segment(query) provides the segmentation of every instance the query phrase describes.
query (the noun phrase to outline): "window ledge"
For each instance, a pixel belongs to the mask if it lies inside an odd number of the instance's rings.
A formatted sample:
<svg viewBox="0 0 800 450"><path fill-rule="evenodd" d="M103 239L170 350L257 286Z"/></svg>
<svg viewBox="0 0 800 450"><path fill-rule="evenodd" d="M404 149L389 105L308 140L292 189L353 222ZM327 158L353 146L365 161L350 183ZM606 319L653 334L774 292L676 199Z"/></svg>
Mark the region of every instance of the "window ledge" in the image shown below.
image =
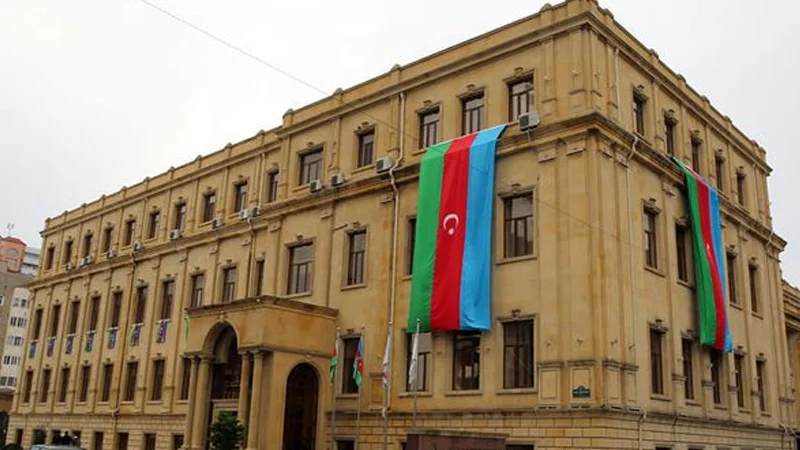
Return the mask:
<svg viewBox="0 0 800 450"><path fill-rule="evenodd" d="M312 290L307 292L305 292L290 294L285 295L283 298L288 299L293 299L307 297L311 297L313 294Z"/></svg>
<svg viewBox="0 0 800 450"><path fill-rule="evenodd" d="M416 393L416 397L422 397L429 398L433 396L431 391L420 391ZM411 398L415 397L415 393L413 392L402 392L397 395L401 398Z"/></svg>
<svg viewBox="0 0 800 450"><path fill-rule="evenodd" d="M644 269L647 271L652 273L660 277L664 278L666 277L665 275L660 269L646 265L644 265Z"/></svg>
<svg viewBox="0 0 800 450"><path fill-rule="evenodd" d="M357 393L349 394L345 394L339 393L341 394L337 394L336 397L338 399L358 399L359 395Z"/></svg>
<svg viewBox="0 0 800 450"><path fill-rule="evenodd" d="M762 411L761 414L762 417L771 417L771 414L768 412L766 412Z"/></svg>
<svg viewBox="0 0 800 450"><path fill-rule="evenodd" d="M176 400L176 404L182 405L184 404L188 404L188 399L178 399L180 400Z"/></svg>
<svg viewBox="0 0 800 450"><path fill-rule="evenodd" d="M741 311L743 311L743 308L741 304L737 302L738 303L733 303L729 302L728 305L732 307Z"/></svg>
<svg viewBox="0 0 800 450"><path fill-rule="evenodd" d="M728 409L726 406L719 404L715 404L714 407L715 411L716 410L726 411Z"/></svg>
<svg viewBox="0 0 800 450"><path fill-rule="evenodd" d="M371 169L375 170L374 169L374 167L375 161L370 162L372 163L359 167L357 167L352 170L352 174L358 174L360 173L369 171Z"/></svg>
<svg viewBox="0 0 800 450"><path fill-rule="evenodd" d="M472 396L483 396L483 391L479 389L477 390L459 390L461 391L452 390L445 393L445 396L451 397Z"/></svg>
<svg viewBox="0 0 800 450"><path fill-rule="evenodd" d="M311 183L312 182L307 182L309 183L302 184L292 188L292 192L294 193L298 193L303 191L304 190L308 190Z"/></svg>
<svg viewBox="0 0 800 450"><path fill-rule="evenodd" d="M665 395L661 394L651 394L649 399L662 402L672 402L671 398Z"/></svg>
<svg viewBox="0 0 800 450"><path fill-rule="evenodd" d="M751 410L741 407L739 408L738 409L738 413L745 414L749 415Z"/></svg>
<svg viewBox="0 0 800 450"><path fill-rule="evenodd" d="M753 316L762 320L764 319L764 317L762 313L758 313L754 312L752 314Z"/></svg>
<svg viewBox="0 0 800 450"><path fill-rule="evenodd" d="M343 291L358 289L362 289L367 287L367 283L358 283L360 284L347 285L343 285L341 288L342 292Z"/></svg>
<svg viewBox="0 0 800 450"><path fill-rule="evenodd" d="M677 281L679 285L680 285L689 289L693 291L695 290L695 285L692 283L682 280L678 279Z"/></svg>
<svg viewBox="0 0 800 450"><path fill-rule="evenodd" d="M495 394L498 395L517 395L536 394L538 393L538 389L534 387L529 388L506 388L497 390Z"/></svg>
<svg viewBox="0 0 800 450"><path fill-rule="evenodd" d="M133 400L124 400L126 401L121 401L121 405L134 405L135 403L135 401Z"/></svg>
<svg viewBox="0 0 800 450"><path fill-rule="evenodd" d="M410 275L402 275L404 276L400 277L400 281L411 281L412 276Z"/></svg>
<svg viewBox="0 0 800 450"><path fill-rule="evenodd" d="M689 406L697 407L702 406L700 405L702 404L695 400L685 400L685 404Z"/></svg>
<svg viewBox="0 0 800 450"><path fill-rule="evenodd" d="M161 400L148 400L147 402L146 400L146 405L159 405L163 403L163 401Z"/></svg>
<svg viewBox="0 0 800 450"><path fill-rule="evenodd" d="M501 258L496 261L496 265L510 264L513 263L523 261L533 260L537 259L537 255L534 253L531 254L513 257L505 257Z"/></svg>

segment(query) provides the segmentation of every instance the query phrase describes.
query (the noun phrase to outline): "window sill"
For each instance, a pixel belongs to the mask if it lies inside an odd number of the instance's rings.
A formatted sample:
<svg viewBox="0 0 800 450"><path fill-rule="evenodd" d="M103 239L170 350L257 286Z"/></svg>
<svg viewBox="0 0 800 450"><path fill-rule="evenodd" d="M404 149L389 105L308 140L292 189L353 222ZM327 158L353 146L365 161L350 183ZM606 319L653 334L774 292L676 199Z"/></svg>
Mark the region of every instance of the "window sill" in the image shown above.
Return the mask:
<svg viewBox="0 0 800 450"><path fill-rule="evenodd" d="M695 400L694 400L689 399L685 401L685 404L688 406L698 407L702 404Z"/></svg>
<svg viewBox="0 0 800 450"><path fill-rule="evenodd" d="M337 394L336 397L338 399L358 399L359 395L360 394L355 393L349 394L345 394L339 393L341 394Z"/></svg>
<svg viewBox="0 0 800 450"><path fill-rule="evenodd" d="M695 285L689 282L682 280L678 279L678 284L690 290L694 291L695 289Z"/></svg>
<svg viewBox="0 0 800 450"><path fill-rule="evenodd" d="M370 169L374 169L375 165L374 167L375 162L373 160L371 163L360 167L357 167L352 170L352 174L357 174L369 171Z"/></svg>
<svg viewBox="0 0 800 450"><path fill-rule="evenodd" d="M671 398L665 395L661 394L651 394L649 399L661 402L666 402L668 403L672 401Z"/></svg>
<svg viewBox="0 0 800 450"><path fill-rule="evenodd" d="M152 237L148 237L143 240L143 243L150 243L158 240L159 236L154 236Z"/></svg>
<svg viewBox="0 0 800 450"><path fill-rule="evenodd" d="M496 265L501 265L514 263L524 261L534 260L537 259L537 255L534 253L526 255L511 257L504 257L496 261Z"/></svg>
<svg viewBox="0 0 800 450"><path fill-rule="evenodd" d="M311 297L313 294L312 290L307 292L296 293L290 294L288 294L283 298L288 299L294 299L306 297Z"/></svg>
<svg viewBox="0 0 800 450"><path fill-rule="evenodd" d="M410 275L404 275L401 277L401 281L408 281L412 280L412 275L408 274Z"/></svg>
<svg viewBox="0 0 800 450"><path fill-rule="evenodd" d="M477 390L452 390L445 393L445 397L456 397L477 396L483 396L483 391L479 389Z"/></svg>
<svg viewBox="0 0 800 450"><path fill-rule="evenodd" d="M429 398L433 396L431 392L429 391L420 391L415 394L414 392L402 392L397 395L401 398L405 398L422 397Z"/></svg>
<svg viewBox="0 0 800 450"><path fill-rule="evenodd" d="M666 277L664 273L660 270L657 268L646 265L644 267L645 270L654 274L660 277L664 278Z"/></svg>
<svg viewBox="0 0 800 450"><path fill-rule="evenodd" d="M726 411L728 408L726 406L719 404L715 404L714 407L715 410Z"/></svg>
<svg viewBox="0 0 800 450"><path fill-rule="evenodd" d="M739 407L738 409L738 413L745 414L750 414L750 410L743 407Z"/></svg>
<svg viewBox="0 0 800 450"><path fill-rule="evenodd" d="M135 401L133 400L124 400L126 401L121 401L121 405L134 405L135 403Z"/></svg>
<svg viewBox="0 0 800 450"><path fill-rule="evenodd" d="M762 320L764 319L764 318L763 314L754 312L752 314L753 316Z"/></svg>
<svg viewBox="0 0 800 450"><path fill-rule="evenodd" d="M160 400L150 400L146 401L146 405L159 405L163 403L163 401L159 399Z"/></svg>
<svg viewBox="0 0 800 450"><path fill-rule="evenodd" d="M297 187L292 188L292 192L294 193L298 193L304 191L308 191L312 181L317 181L315 180L310 181L310 182L296 186Z"/></svg>
<svg viewBox="0 0 800 450"><path fill-rule="evenodd" d="M180 400L176 400L176 404L182 405L184 404L188 404L188 399L178 399Z"/></svg>
<svg viewBox="0 0 800 450"><path fill-rule="evenodd" d="M529 388L506 388L497 390L495 394L498 395L525 395L536 394L538 393L538 389L534 387Z"/></svg>
<svg viewBox="0 0 800 450"><path fill-rule="evenodd" d="M741 311L743 311L743 307L741 304L737 303L730 303L729 301L728 305L732 307Z"/></svg>
<svg viewBox="0 0 800 450"><path fill-rule="evenodd" d="M767 412L763 412L762 410L761 415L763 417L770 417L772 416L771 413Z"/></svg>
<svg viewBox="0 0 800 450"><path fill-rule="evenodd" d="M358 289L362 289L367 287L367 283L358 283L360 284L347 285L343 285L341 288L342 291L353 290Z"/></svg>

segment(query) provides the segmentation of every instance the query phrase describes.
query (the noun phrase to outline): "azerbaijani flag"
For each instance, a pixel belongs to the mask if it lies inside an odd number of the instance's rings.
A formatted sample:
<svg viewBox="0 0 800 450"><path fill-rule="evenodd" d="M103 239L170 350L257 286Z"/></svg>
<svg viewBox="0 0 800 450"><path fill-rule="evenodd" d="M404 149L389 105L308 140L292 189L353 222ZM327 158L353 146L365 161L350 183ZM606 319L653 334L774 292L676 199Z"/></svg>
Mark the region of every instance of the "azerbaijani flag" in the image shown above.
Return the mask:
<svg viewBox="0 0 800 450"><path fill-rule="evenodd" d="M338 354L339 344L340 338L338 328L337 331L333 349L329 365L329 379L331 384L333 385L335 381L336 369L338 362Z"/></svg>
<svg viewBox="0 0 800 450"><path fill-rule="evenodd" d="M691 231L695 270L695 274L701 344L725 351L732 351L732 340L728 320L726 289L719 203L718 193L701 176L685 166L681 161L674 157L672 159L679 165L685 175L686 187L691 223Z"/></svg>
<svg viewBox="0 0 800 450"><path fill-rule="evenodd" d="M357 350L353 364L353 378L357 386L360 387L362 383L363 377L363 356L364 352L363 343L363 336L359 337Z"/></svg>
<svg viewBox="0 0 800 450"><path fill-rule="evenodd" d="M413 263L413 271L408 330L416 330L418 318L421 332L433 330L491 329L490 304L490 280L495 157L496 142L506 125L501 125L449 141L437 144L428 149L421 162Z"/></svg>

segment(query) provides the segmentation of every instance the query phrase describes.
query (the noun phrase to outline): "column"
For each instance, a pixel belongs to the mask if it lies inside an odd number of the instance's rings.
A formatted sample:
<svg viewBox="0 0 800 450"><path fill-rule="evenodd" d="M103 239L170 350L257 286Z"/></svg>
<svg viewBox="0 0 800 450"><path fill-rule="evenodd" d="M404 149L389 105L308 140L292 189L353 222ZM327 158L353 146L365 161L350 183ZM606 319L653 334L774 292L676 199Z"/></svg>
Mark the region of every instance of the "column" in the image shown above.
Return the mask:
<svg viewBox="0 0 800 450"><path fill-rule="evenodd" d="M193 407L193 416L194 422L192 426L192 448L205 448L205 440L207 419L209 407L210 387L209 383L210 377L211 358L204 355L200 361L195 401Z"/></svg>
<svg viewBox="0 0 800 450"><path fill-rule="evenodd" d="M253 383L250 412L249 416L247 432L247 450L257 450L257 432L258 426L254 425L259 423L259 413L261 402L261 392L263 372L263 352L257 350L253 352Z"/></svg>
<svg viewBox="0 0 800 450"><path fill-rule="evenodd" d="M247 402L249 394L248 385L249 387L249 378L251 365L250 360L250 356L248 352L244 352L241 354L242 362L241 366L240 389L238 403L238 416L242 424L246 427L249 422L247 412Z"/></svg>
<svg viewBox="0 0 800 450"><path fill-rule="evenodd" d="M198 371L198 357L191 357L187 359L191 363L189 393L185 423L184 428L184 442L183 449L185 450L194 448L193 443L193 438L192 434L194 417L194 409L195 399L197 394L196 390Z"/></svg>

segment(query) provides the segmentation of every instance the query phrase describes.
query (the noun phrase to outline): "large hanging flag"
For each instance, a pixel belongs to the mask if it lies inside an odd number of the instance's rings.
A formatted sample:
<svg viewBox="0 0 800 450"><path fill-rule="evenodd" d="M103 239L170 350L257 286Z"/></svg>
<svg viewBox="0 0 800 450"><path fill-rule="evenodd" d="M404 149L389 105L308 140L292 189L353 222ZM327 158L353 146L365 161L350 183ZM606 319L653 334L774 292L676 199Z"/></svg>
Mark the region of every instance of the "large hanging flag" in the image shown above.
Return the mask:
<svg viewBox="0 0 800 450"><path fill-rule="evenodd" d="M497 139L504 130L505 124L450 141L438 144L428 149L421 162L413 266L413 273L408 330L414 330L418 318L422 332L433 330L491 329L490 282L495 153Z"/></svg>
<svg viewBox="0 0 800 450"><path fill-rule="evenodd" d="M334 345L330 361L329 368L329 377L331 385L333 385L335 381L336 370L338 363L338 352L340 340L339 330L337 329Z"/></svg>
<svg viewBox="0 0 800 450"><path fill-rule="evenodd" d="M690 214L699 322L701 344L725 351L732 351L732 339L729 326L722 240L718 193L701 176L685 166L678 158L671 158L679 165L685 176L687 197Z"/></svg>
<svg viewBox="0 0 800 450"><path fill-rule="evenodd" d="M355 381L356 385L360 388L363 378L363 355L364 351L363 344L363 336L359 337L358 345L355 357L353 364L353 378Z"/></svg>

